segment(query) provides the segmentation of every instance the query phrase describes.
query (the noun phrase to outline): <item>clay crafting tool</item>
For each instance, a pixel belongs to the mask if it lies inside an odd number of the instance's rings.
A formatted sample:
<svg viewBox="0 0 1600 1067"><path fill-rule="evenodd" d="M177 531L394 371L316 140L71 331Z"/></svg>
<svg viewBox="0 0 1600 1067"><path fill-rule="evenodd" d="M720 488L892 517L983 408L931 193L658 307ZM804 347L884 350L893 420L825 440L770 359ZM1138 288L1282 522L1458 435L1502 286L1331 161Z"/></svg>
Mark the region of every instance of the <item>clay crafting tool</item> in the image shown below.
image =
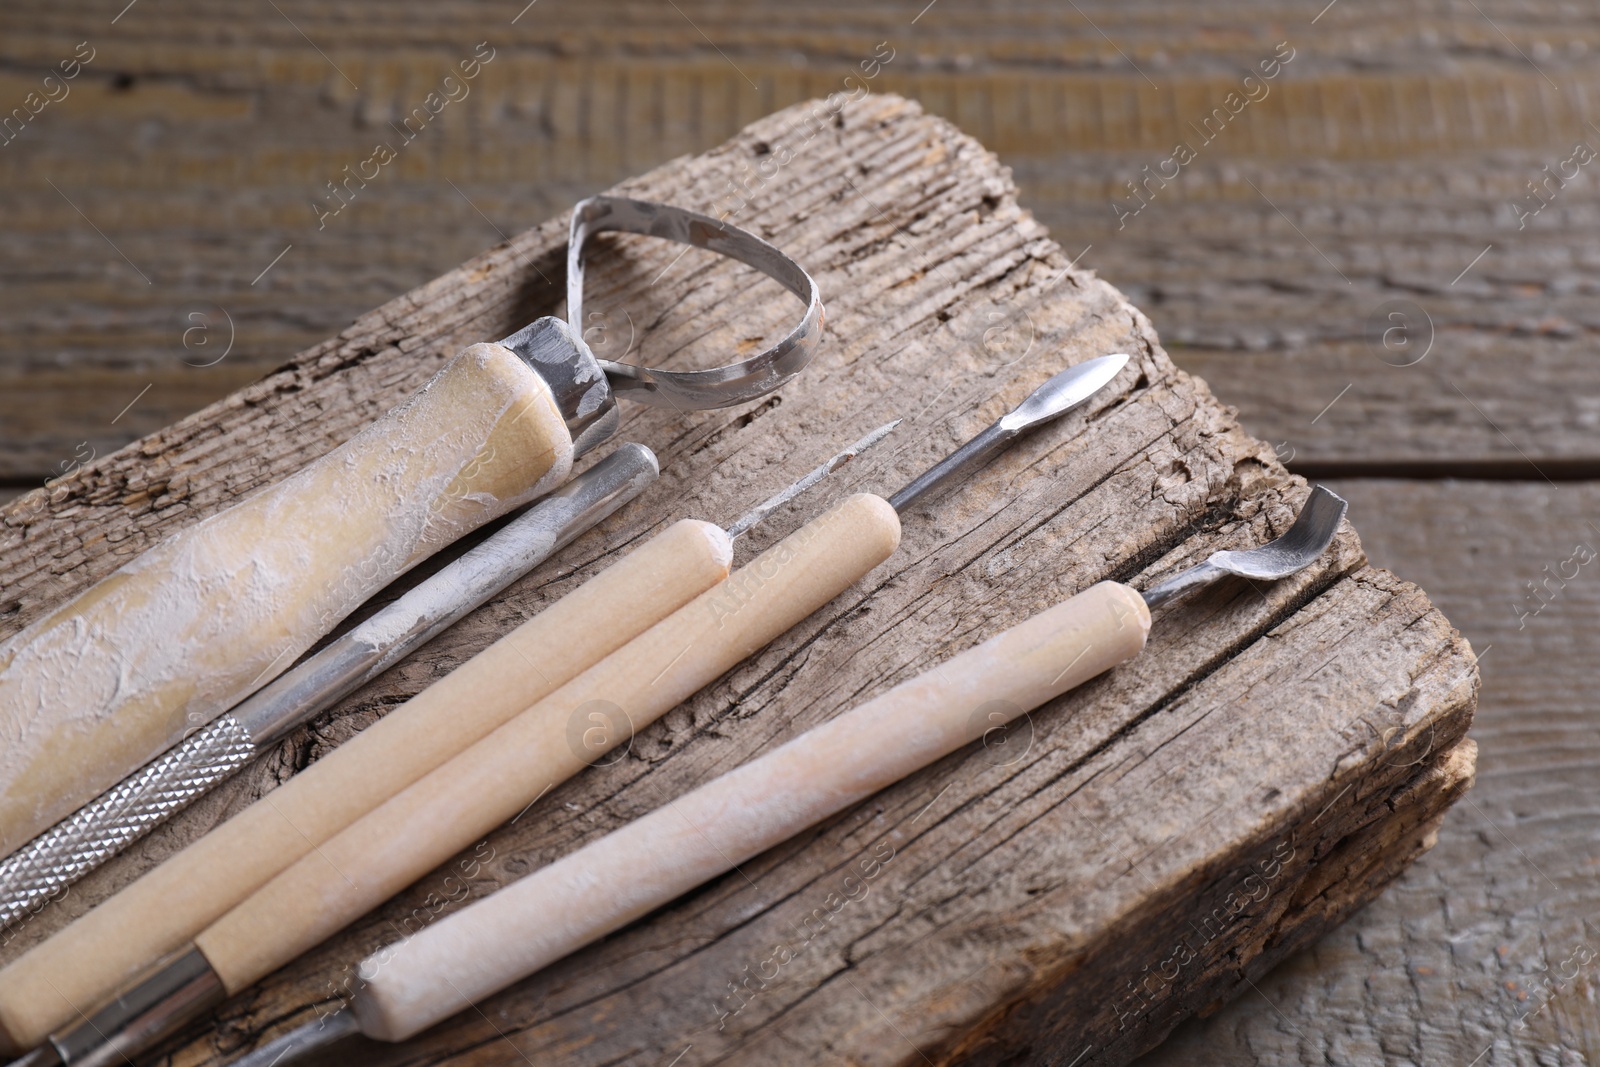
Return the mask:
<svg viewBox="0 0 1600 1067"><path fill-rule="evenodd" d="M838 596L894 552L901 532L897 511L960 476L1008 441L1079 406L1116 376L1128 360L1121 354L1086 361L1053 377L985 432L889 500L864 492L848 496L738 569L729 577L308 852L210 925L155 969L34 1051L33 1064L107 1063L144 1046L303 953L533 804L546 793ZM82 992L72 969L30 967L33 950L0 973L0 1039L17 1051L45 1038L49 1028L80 1017L72 1003L94 1003L94 996L61 996L63 981ZM74 955L75 965L91 965L95 958L87 949Z"/></svg>
<svg viewBox="0 0 1600 1067"><path fill-rule="evenodd" d="M442 632L652 484L659 473L654 453L643 445L628 443L519 515L477 545L246 699L0 862L0 927L34 913L72 884L223 781L245 763ZM687 595L645 620L647 626L688 600Z"/></svg>
<svg viewBox="0 0 1600 1067"><path fill-rule="evenodd" d="M0 645L0 854L7 855L272 680L346 616L395 577L472 529L546 493L566 480L574 459L613 433L619 423L616 396L683 409L724 407L764 396L801 371L820 339L822 309L816 286L804 270L769 244L729 224L677 208L613 197L595 197L574 209L568 253L568 321L582 324L584 248L592 234L615 229L666 238L730 256L771 276L806 304L801 323L772 348L732 366L690 372L669 372L598 360L581 339L581 327L542 317L496 344L474 344L439 372L420 392L317 461L229 508L173 534Z"/></svg>
<svg viewBox="0 0 1600 1067"><path fill-rule="evenodd" d="M238 1060L234 1067L267 1067L353 1032L386 1041L402 1041L577 949L621 927L1003 725L999 717L974 712L1006 707L1019 716L1139 653L1150 626L1150 610L1229 574L1269 581L1286 577L1313 563L1331 543L1345 512L1345 501L1319 486L1287 533L1258 548L1215 552L1208 560L1140 593L1120 582L1104 581L854 708L364 960L358 971L363 981L349 1009L304 1026Z"/></svg>
<svg viewBox="0 0 1600 1067"><path fill-rule="evenodd" d="M735 539L890 434L899 421L882 426L751 509L725 530L698 520L680 520L597 575L228 821L202 837L0 971L0 1049L34 1043L71 1016L71 1004L93 1004L150 963L184 944L266 882L342 829L728 576ZM361 643L341 652L341 641L304 665L313 669L303 680L285 674L285 697L324 678L338 678L341 665L360 675L376 676ZM436 589L441 596L456 597L463 581L500 576L508 526L461 558L480 562ZM407 603L425 584L358 628L357 634L390 611L380 628L429 625L429 596L408 607ZM241 706L245 721L276 728L289 706L275 697L276 683ZM654 456L641 445L626 445L606 461L620 472L645 467L654 480Z"/></svg>

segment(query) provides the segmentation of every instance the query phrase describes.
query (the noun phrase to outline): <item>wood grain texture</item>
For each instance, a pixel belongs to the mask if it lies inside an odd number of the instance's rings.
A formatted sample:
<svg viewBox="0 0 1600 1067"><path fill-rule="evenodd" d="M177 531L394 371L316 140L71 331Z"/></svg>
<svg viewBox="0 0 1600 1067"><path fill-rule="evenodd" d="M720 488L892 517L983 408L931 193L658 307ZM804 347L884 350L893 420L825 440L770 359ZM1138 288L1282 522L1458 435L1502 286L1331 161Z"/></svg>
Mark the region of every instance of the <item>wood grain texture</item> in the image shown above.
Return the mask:
<svg viewBox="0 0 1600 1067"><path fill-rule="evenodd" d="M1497 1067L1593 1062L1600 1054L1600 956L1597 891L1600 745L1595 738L1591 667L1600 648L1591 622L1600 608L1595 562L1563 564L1599 547L1600 484L1444 482L1435 485L1373 480L1333 483L1347 498L1372 560L1425 585L1434 601L1461 629L1482 659L1482 701L1473 729L1481 754L1475 788L1445 822L1436 848L1361 914L1258 983L1259 988L1209 1019L1185 1024L1139 1067L1175 1067L1186 1064L1370 1063ZM1542 611L1527 587L1541 582Z"/></svg>
<svg viewBox="0 0 1600 1067"><path fill-rule="evenodd" d="M1089 1062L1121 1063L1369 900L1431 842L1437 819L1471 779L1476 672L1470 650L1416 588L1367 566L1353 531L1313 568L1269 587L1230 582L1162 614L1143 657L1030 716L1025 733L948 758L625 931L400 1047L361 1052L372 1062L502 1062L520 1052L595 1064L628 1058L738 1061L999 1062L1020 1055L1068 1064L1090 1042ZM530 814L451 862L480 895L1000 628L1105 577L1142 581L1225 546L1255 543L1285 529L1305 488L1163 351L1147 318L1067 256L1018 205L1008 174L980 145L906 101L877 93L797 142L803 108L765 118L725 146L624 183L624 192L694 205L721 194L730 178L794 145L794 160L752 189L736 220L779 243L815 271L829 307L830 342L805 376L743 412L630 411L623 431L662 452L663 480L565 554L571 569L525 579L19 929L5 952L16 953L462 659L670 515L723 519L892 414L908 419L894 439L841 474L841 488L891 489L966 438L1060 366L1109 351L1129 351L1138 365L1080 413L1021 443L970 484L907 515L901 552L863 583L641 734L625 759L559 786ZM7 507L6 581L13 627L157 537L296 467L370 418L468 338L501 335L530 315L556 308L565 223L554 219L378 310L241 393ZM757 347L784 329L796 308L739 269L626 237L595 265L592 305L611 325L646 324L630 345L646 363ZM166 1047L169 1063L209 1063L316 1014L362 956L438 910L439 870ZM819 908L827 928L795 966L746 999L723 998ZM874 893L845 909L834 885L865 850L890 849ZM1150 987L1147 975L1168 965L1187 920L1216 932L1174 978ZM751 535L758 550L802 521L785 513Z"/></svg>
<svg viewBox="0 0 1600 1067"><path fill-rule="evenodd" d="M459 263L488 241L538 223L585 194L685 152L706 150L773 109L842 88L883 41L895 54L871 85L918 99L1003 156L1042 222L1150 314L1180 363L1210 379L1257 433L1306 470L1474 471L1527 476L1524 453L1546 469L1594 473L1597 408L1584 341L1600 324L1594 296L1596 189L1584 171L1522 229L1514 207L1582 141L1599 145L1600 31L1565 3L1536 0L1514 10L1421 1L1374 10L1341 2L1322 14L1279 0L1220 3L938 4L919 15L892 4L651 4L546 0L525 12L414 0L369 7L293 0L243 9L209 0L139 4L118 18L82 1L0 11L0 107L11 108L85 38L98 52L65 99L42 110L0 153L0 178L12 209L0 241L0 476L26 485L155 430L248 383L366 310ZM479 40L498 50L465 99L449 106L321 228L311 205L403 122ZM1171 153L1282 40L1296 52L1267 97L1243 111L1124 228L1111 205ZM1385 364L1367 342L1391 300L1411 301L1410 328L1436 337L1429 359L1409 371Z"/></svg>

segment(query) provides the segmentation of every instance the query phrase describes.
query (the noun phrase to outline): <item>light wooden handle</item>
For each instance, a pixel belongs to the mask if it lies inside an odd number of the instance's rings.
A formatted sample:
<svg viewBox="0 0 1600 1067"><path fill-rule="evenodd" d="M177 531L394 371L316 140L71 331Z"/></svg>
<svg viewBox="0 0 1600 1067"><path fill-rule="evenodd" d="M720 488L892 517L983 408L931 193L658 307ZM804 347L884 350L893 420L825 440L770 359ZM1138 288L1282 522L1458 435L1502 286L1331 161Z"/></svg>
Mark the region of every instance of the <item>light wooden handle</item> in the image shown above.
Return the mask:
<svg viewBox="0 0 1600 1067"><path fill-rule="evenodd" d="M74 1007L99 1003L157 958L172 952L316 846L728 576L733 548L723 530L704 522L684 520L674 524L256 802L0 971L0 1052L21 1053L76 1016Z"/></svg>
<svg viewBox="0 0 1600 1067"><path fill-rule="evenodd" d="M1053 607L722 776L364 961L355 1009L363 1034L386 1040L402 1040L671 900L985 734L991 729L1137 654L1144 644L1151 616L1137 591L1107 581Z"/></svg>
<svg viewBox="0 0 1600 1067"><path fill-rule="evenodd" d="M167 538L0 647L0 854L8 853L210 720L283 670L348 613L403 571L460 535L564 481L572 464L572 442L547 384L510 350L498 345L474 345L439 372L421 391L327 455L242 502Z"/></svg>
<svg viewBox="0 0 1600 1067"><path fill-rule="evenodd" d="M848 498L739 569L730 577L318 847L194 939L232 994L304 952L523 810L543 793L672 708L848 588L894 551L899 539L899 518L883 499L862 493Z"/></svg>

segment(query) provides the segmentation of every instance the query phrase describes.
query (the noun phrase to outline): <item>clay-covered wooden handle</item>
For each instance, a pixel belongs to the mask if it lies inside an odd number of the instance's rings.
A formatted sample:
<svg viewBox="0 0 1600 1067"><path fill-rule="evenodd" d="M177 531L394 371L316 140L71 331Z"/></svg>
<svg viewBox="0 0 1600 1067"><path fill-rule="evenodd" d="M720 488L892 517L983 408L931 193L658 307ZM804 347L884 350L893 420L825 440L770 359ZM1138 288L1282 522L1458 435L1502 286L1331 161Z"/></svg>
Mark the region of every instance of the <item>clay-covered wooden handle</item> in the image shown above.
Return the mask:
<svg viewBox="0 0 1600 1067"><path fill-rule="evenodd" d="M1106 581L970 649L608 835L364 961L354 1007L364 1035L400 1041L690 890L1090 678L1136 655L1144 645L1151 617L1140 595L1128 586Z"/></svg>
<svg viewBox="0 0 1600 1067"><path fill-rule="evenodd" d="M651 539L261 799L0 970L0 1052L18 1053L39 1044L46 1035L76 1018L75 1006L98 1004L157 959L182 947L214 920L333 835L727 577L733 550L725 531L708 523L684 519Z"/></svg>
<svg viewBox="0 0 1600 1067"><path fill-rule="evenodd" d="M403 571L462 534L561 483L571 468L573 445L547 383L510 350L500 345L479 343L455 358L419 392L327 455L240 503L170 536L0 646L0 854L8 853L279 674L345 616Z"/></svg>
<svg viewBox="0 0 1600 1067"><path fill-rule="evenodd" d="M893 552L901 532L895 511L879 496L850 496L741 568L728 578L312 851L194 939L231 994L238 991L310 948L525 809L534 800L672 708L840 594Z"/></svg>

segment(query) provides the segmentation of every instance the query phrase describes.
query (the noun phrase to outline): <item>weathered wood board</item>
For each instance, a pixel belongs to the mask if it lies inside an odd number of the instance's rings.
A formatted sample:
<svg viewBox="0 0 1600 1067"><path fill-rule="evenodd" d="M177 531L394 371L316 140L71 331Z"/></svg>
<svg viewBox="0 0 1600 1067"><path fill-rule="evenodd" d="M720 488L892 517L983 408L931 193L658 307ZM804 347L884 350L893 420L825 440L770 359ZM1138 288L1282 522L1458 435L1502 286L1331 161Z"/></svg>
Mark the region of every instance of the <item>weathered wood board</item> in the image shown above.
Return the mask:
<svg viewBox="0 0 1600 1067"><path fill-rule="evenodd" d="M1317 567L1276 585L1226 584L1163 613L1144 657L1036 713L1001 746L964 751L401 1048L364 1048L370 1062L639 1061L850 1062L1126 1062L1188 1014L1235 995L1279 960L1369 901L1431 842L1441 814L1472 779L1476 665L1468 646L1415 587L1368 566L1350 529ZM452 666L670 516L728 517L868 427L904 415L894 442L852 467L842 485L891 491L1061 366L1104 351L1129 351L1138 364L1084 411L1021 444L968 486L909 515L901 553L851 592L638 737L627 760L579 776L485 843L479 895L1037 609L1104 577L1140 579L1283 530L1304 490L1198 381L1173 367L1143 314L1061 251L1017 204L1008 173L980 145L906 101L878 94L811 128L801 107L764 119L724 147L624 183L627 192L704 208L750 167L793 154L747 194L735 220L780 243L815 271L829 306L830 341L811 370L772 400L732 413L632 412L623 431L662 453L664 478L646 497L310 728L21 929L4 951L13 955ZM386 306L239 394L7 507L0 550L7 633L162 535L297 467L403 395L457 348L558 308L565 221L558 218ZM791 303L747 272L628 238L596 266L597 345L647 361L756 348L787 325ZM429 879L241 997L166 1049L172 1063L211 1063L313 1015L346 969L428 896ZM820 906L830 921L788 967L729 997ZM842 905L834 883L865 852L891 857L865 897ZM800 522L793 513L754 534L757 549Z"/></svg>
<svg viewBox="0 0 1600 1067"><path fill-rule="evenodd" d="M860 62L893 48L870 87L916 98L1014 165L1026 201L1070 253L1115 281L1156 320L1180 365L1203 374L1293 466L1507 473L1526 455L1576 473L1600 470L1586 341L1600 324L1594 288L1596 192L1583 169L1524 228L1515 209L1534 206L1527 183L1566 173L1576 142L1595 142L1600 28L1567 3L1352 5L1265 0L966 4L742 3L637 4L614 0L499 6L417 0L332 5L310 0L243 6L176 0L107 12L97 2L73 1L0 10L0 101L12 107L85 38L98 51L65 98L0 150L0 185L12 210L1 236L0 476L24 485L160 427L254 379L363 311L457 264L486 242L543 220L579 196L684 153L706 150L777 107L861 84ZM480 40L498 50L465 99L452 105L323 227L310 206L370 152ZM1437 336L1432 356L1418 368L1386 367L1367 342L1390 301L1410 301L1413 337ZM1197 128L1282 41L1295 52L1269 90L1202 144ZM1152 183L1150 204L1122 226L1115 208L1182 140L1200 153L1176 181Z"/></svg>

